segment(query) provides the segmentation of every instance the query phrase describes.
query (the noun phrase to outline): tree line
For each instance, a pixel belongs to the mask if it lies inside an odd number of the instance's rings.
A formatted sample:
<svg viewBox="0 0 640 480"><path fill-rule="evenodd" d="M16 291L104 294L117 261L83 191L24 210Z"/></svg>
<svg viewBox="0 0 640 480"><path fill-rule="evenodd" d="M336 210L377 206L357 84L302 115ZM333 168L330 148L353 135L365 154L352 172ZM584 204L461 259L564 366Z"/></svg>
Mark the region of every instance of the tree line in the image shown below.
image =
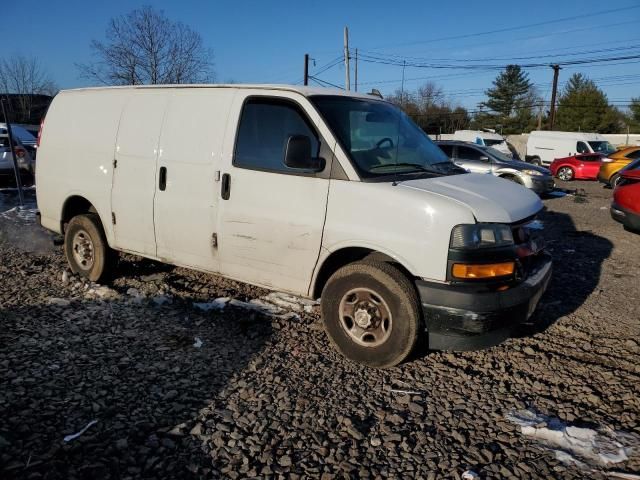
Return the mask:
<svg viewBox="0 0 640 480"><path fill-rule="evenodd" d="M549 121L549 107L521 67L517 65L509 65L492 81L492 86L485 91L486 100L480 103L478 111L470 112L462 106L452 106L442 88L431 81L414 91L397 91L387 99L399 106L429 134L451 133L457 129L493 129L505 135L526 133L539 128L546 129ZM604 133L640 133L640 97L632 98L627 112L621 110L610 103L606 95L595 82L581 73L574 73L561 91L557 103L554 130L565 131L582 131Z"/></svg>

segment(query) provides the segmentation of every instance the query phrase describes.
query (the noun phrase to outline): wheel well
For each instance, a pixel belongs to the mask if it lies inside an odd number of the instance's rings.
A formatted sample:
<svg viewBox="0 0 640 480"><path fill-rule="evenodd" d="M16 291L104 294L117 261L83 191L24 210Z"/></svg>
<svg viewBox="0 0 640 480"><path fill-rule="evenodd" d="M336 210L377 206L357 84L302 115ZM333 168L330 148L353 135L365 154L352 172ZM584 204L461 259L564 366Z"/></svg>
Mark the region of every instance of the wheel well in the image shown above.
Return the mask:
<svg viewBox="0 0 640 480"><path fill-rule="evenodd" d="M415 278L404 266L388 255L371 249L360 247L349 247L332 252L328 258L324 261L317 275L312 294L314 299L320 298L322 291L328 280L337 270L350 263L366 259L375 260L393 264L403 272L409 279Z"/></svg>
<svg viewBox="0 0 640 480"><path fill-rule="evenodd" d="M79 215L89 213L97 213L97 211L91 203L83 197L79 196L72 196L67 199L63 207L61 218L61 231L64 233L66 226L73 217Z"/></svg>

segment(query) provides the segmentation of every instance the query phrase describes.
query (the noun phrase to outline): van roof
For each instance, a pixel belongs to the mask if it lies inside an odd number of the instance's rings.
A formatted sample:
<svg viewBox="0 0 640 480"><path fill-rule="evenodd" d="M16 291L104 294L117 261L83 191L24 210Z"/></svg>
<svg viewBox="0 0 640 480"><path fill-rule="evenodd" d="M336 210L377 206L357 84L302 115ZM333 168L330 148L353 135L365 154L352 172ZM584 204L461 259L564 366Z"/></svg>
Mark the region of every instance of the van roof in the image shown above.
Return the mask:
<svg viewBox="0 0 640 480"><path fill-rule="evenodd" d="M538 137L559 138L576 138L584 140L606 140L601 134L590 132L575 132L553 131L547 131L535 130L530 133L530 136Z"/></svg>
<svg viewBox="0 0 640 480"><path fill-rule="evenodd" d="M482 130L456 130L454 134L463 134L475 135L484 139L498 139L503 140L503 137L499 134L495 132L490 132Z"/></svg>
<svg viewBox="0 0 640 480"><path fill-rule="evenodd" d="M63 90L59 93L67 93L89 91L112 90L147 89L169 89L210 88L247 89L255 89L276 90L294 92L307 96L320 95L333 95L371 99L379 99L379 97L372 95L359 92L348 91L337 88L314 87L294 85L272 84L172 84L170 85L140 85L118 86L110 86L88 87L75 89Z"/></svg>

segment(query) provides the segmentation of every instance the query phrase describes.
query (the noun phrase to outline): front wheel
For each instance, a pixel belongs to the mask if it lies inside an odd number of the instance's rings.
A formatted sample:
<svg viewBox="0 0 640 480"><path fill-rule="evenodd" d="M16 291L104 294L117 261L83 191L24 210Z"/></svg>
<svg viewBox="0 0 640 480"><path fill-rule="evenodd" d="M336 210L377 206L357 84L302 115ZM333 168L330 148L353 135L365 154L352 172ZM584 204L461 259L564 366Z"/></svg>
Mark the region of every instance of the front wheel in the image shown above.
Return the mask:
<svg viewBox="0 0 640 480"><path fill-rule="evenodd" d="M535 165L540 166L542 165L541 159L540 158L536 156L531 158L530 162Z"/></svg>
<svg viewBox="0 0 640 480"><path fill-rule="evenodd" d="M569 167L562 167L558 170L557 174L558 178L564 181L570 181L574 178L574 174L573 170Z"/></svg>
<svg viewBox="0 0 640 480"><path fill-rule="evenodd" d="M115 261L115 252L109 248L101 223L98 216L94 214L86 214L73 217L67 226L65 233L64 249L67 260L72 271L81 276L95 282L103 281L107 278Z"/></svg>
<svg viewBox="0 0 640 480"><path fill-rule="evenodd" d="M347 265L334 273L327 282L322 294L321 305L324 322L328 337L337 349L348 359L372 367L383 368L395 366L407 358L415 346L419 333L421 321L418 298L413 285L399 269L388 263L373 261L363 261Z"/></svg>

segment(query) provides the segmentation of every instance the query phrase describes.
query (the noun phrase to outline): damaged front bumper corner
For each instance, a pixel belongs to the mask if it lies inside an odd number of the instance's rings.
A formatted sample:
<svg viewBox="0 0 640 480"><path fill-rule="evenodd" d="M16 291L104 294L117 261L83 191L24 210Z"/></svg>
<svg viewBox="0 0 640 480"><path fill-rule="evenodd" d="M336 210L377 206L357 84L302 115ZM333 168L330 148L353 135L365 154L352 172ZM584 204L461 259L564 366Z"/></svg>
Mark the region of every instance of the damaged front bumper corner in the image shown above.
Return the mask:
<svg viewBox="0 0 640 480"><path fill-rule="evenodd" d="M486 348L496 345L509 338L517 327L532 315L551 278L552 267L551 256L544 254L536 267L523 282L505 291L494 291L476 292L446 284L436 284L424 281L417 281L416 285L419 293L428 336L429 348L435 350L472 350Z"/></svg>

